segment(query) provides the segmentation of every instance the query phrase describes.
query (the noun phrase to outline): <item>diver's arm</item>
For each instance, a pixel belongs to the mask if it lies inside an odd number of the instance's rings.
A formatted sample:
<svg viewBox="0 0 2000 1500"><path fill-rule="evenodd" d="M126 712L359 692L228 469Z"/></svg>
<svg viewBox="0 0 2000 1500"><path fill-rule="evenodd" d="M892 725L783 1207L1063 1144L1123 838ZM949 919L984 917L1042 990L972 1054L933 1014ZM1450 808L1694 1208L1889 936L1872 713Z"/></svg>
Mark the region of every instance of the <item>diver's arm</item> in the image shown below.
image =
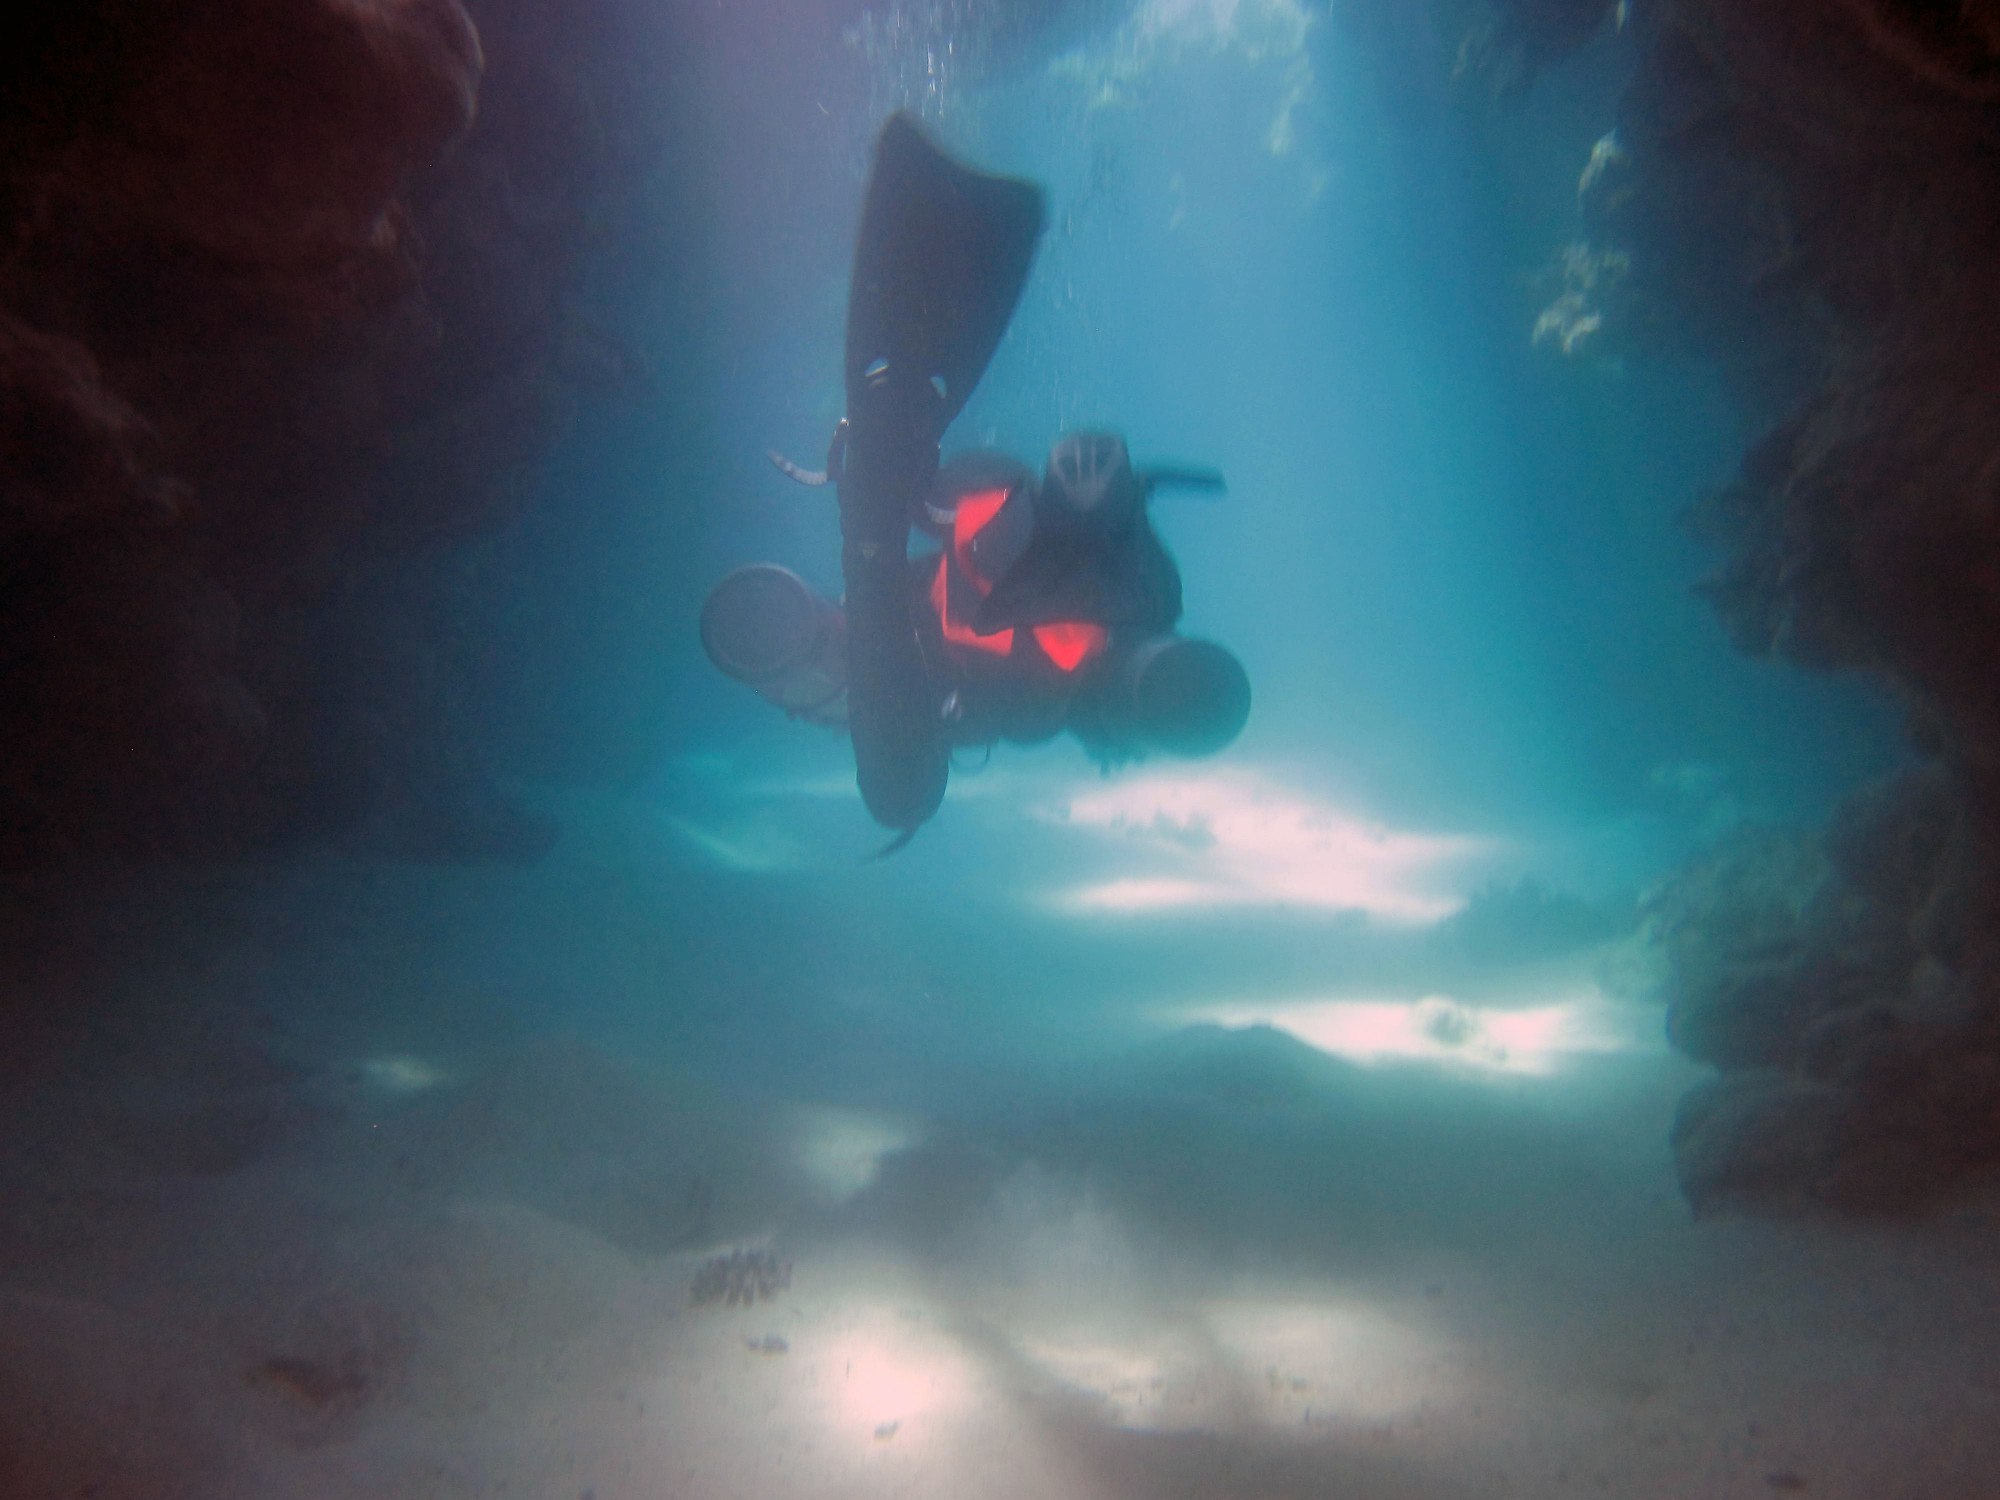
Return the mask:
<svg viewBox="0 0 2000 1500"><path fill-rule="evenodd" d="M911 515L937 470L938 450L928 411L930 389L898 391L885 384L858 391L839 483L847 625L849 719L860 792L871 816L886 826L910 831L936 813L948 780L949 752L912 615L907 552Z"/></svg>

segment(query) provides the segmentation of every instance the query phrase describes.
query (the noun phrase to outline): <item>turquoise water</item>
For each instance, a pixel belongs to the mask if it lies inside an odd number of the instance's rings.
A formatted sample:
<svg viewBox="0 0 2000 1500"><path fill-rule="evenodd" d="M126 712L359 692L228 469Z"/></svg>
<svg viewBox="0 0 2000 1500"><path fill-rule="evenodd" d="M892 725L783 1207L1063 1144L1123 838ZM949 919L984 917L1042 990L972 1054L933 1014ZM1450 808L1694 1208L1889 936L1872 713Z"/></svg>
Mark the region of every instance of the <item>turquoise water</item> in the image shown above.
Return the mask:
<svg viewBox="0 0 2000 1500"><path fill-rule="evenodd" d="M1064 48L1028 49L987 65L952 58L953 13L899 12L901 24L782 31L720 46L693 83L709 132L703 202L716 270L705 334L718 372L714 437L685 485L712 566L770 558L837 593L835 524L824 494L792 489L760 463L769 445L816 463L839 407L838 354L849 242L872 134L887 107L911 108L966 159L1045 183L1051 223L1010 336L945 447L997 444L1036 462L1060 430L1102 424L1125 432L1138 459L1210 462L1230 479L1226 500L1163 496L1154 515L1185 573L1188 630L1230 643L1252 671L1257 708L1230 766L1288 766L1368 817L1524 842L1520 863L1583 889L1627 896L1690 842L1741 816L1812 819L1845 787L1894 758L1884 708L1859 689L1739 660L1691 588L1710 561L1676 520L1697 495L1729 479L1753 421L1701 364L1628 364L1611 354L1566 359L1529 341L1541 303L1532 279L1578 229L1573 181L1612 117L1622 67L1615 33L1540 85L1518 115L1391 93L1396 76L1333 17L1295 5L1149 6ZM807 753L759 721L759 705L682 656L673 735L685 754L729 756L753 776L762 757ZM1077 764L1061 750L1003 757L1020 774L1071 775ZM575 459L584 483L622 466L603 451Z"/></svg>
<svg viewBox="0 0 2000 1500"><path fill-rule="evenodd" d="M1739 658L1693 588L1711 561L1677 517L1733 473L1756 421L1711 367L1534 344L1544 266L1577 231L1576 177L1611 123L1630 43L1610 28L1507 113L1454 94L1441 38L1290 0L1162 0L1025 15L968 1L874 11L736 4L674 10L647 107L666 144L587 287L655 375L643 398L583 404L524 515L481 548L467 691L493 767L563 830L540 865L449 868L320 851L247 869L122 877L98 940L152 955L121 982L160 1005L116 1043L136 1055L206 1058L254 1012L271 1030L209 1082L261 1108L253 1162L203 1170L230 1120L155 1130L123 1104L115 1150L28 1111L9 1170L36 1185L34 1298L8 1303L23 1349L63 1351L54 1389L141 1390L125 1494L166 1473L184 1494L659 1496L1976 1496L1995 1470L1992 1214L1968 1208L1918 1232L1689 1218L1667 1144L1675 1100L1700 1071L1668 1050L1643 894L1691 853L1746 822L1810 822L1898 756L1895 708L1865 685ZM961 756L944 808L905 851L880 861L843 738L784 718L707 664L694 633L705 590L730 567L772 560L839 592L834 500L783 480L765 448L816 466L835 420L850 245L875 131L901 107L966 160L1044 184L1050 221L1012 330L946 446L999 445L1035 463L1065 429L1118 428L1140 462L1215 465L1229 493L1160 497L1154 518L1184 572L1187 630L1230 645L1255 684L1249 728L1211 761L1149 760L1105 776L1070 742ZM790 1267L788 1282L739 1306L690 1298L709 1258L754 1250Z"/></svg>

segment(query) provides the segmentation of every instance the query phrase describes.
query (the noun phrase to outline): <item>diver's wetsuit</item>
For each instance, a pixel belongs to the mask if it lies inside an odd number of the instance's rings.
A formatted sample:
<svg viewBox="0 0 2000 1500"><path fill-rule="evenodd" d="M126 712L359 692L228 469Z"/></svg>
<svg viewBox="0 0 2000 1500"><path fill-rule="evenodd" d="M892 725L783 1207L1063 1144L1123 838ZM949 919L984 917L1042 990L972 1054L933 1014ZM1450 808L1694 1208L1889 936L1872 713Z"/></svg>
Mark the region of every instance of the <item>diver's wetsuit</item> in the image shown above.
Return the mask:
<svg viewBox="0 0 2000 1500"><path fill-rule="evenodd" d="M1100 446L1113 455L1117 482L1136 487L1121 440L1110 434L1078 434L1059 443L1044 484L1014 457L985 449L961 453L942 467L927 499L923 528L940 539L940 552L912 560L913 609L919 641L941 709L943 735L954 745L1039 742L1070 728L1104 761L1137 753L1138 746L1110 744L1103 703L1133 647L1169 633L1182 612L1181 576L1135 494L1115 527L1097 527L1070 502L1060 478L1064 455L1082 443Z"/></svg>

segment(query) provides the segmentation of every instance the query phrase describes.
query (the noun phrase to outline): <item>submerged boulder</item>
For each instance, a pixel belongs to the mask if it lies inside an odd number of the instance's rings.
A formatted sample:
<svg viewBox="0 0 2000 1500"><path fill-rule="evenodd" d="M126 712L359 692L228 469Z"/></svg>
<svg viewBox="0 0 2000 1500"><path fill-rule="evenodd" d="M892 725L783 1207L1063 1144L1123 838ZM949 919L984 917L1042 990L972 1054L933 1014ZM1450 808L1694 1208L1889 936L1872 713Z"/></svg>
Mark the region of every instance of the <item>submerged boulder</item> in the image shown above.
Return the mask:
<svg viewBox="0 0 2000 1500"><path fill-rule="evenodd" d="M1722 1073L1686 1096L1672 1139L1684 1194L1698 1212L1726 1204L1812 1204L1868 1214L1919 1212L2000 1165L2000 978L1987 856L1970 852L1978 835L1950 779L1932 765L1856 793L1810 852L1797 834L1744 835L1675 879L1654 899L1669 977L1668 1036L1679 1049Z"/></svg>
<svg viewBox="0 0 2000 1500"><path fill-rule="evenodd" d="M1833 1089L1792 1077L1778 1070L1764 1069L1725 1075L1696 1086L1682 1099L1672 1128L1671 1139L1682 1191L1696 1215L1740 1203L1810 1199L1820 1180L1831 1143L1838 1106Z"/></svg>
<svg viewBox="0 0 2000 1500"><path fill-rule="evenodd" d="M6 480L0 487L0 544L12 543L19 535L56 530L84 519L117 516L164 525L177 517L181 488L158 472L157 435L129 403L107 386L92 352L75 339L42 332L0 310L0 458Z"/></svg>

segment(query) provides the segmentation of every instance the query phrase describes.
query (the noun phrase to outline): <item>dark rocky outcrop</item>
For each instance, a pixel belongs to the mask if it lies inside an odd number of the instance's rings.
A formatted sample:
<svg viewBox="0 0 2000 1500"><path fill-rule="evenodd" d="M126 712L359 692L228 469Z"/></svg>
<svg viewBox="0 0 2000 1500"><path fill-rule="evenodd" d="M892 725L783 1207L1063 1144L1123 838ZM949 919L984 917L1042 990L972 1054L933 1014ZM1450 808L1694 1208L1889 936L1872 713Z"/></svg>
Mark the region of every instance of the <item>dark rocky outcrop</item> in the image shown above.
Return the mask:
<svg viewBox="0 0 2000 1500"><path fill-rule="evenodd" d="M1619 132L1630 166L1627 204L1644 203L1662 180L1686 203L1707 183L1707 241L1738 246L1734 264L1692 265L1684 226L1659 257L1682 278L1671 299L1712 309L1716 330L1737 330L1745 347L1782 348L1810 386L1747 457L1736 481L1697 510L1697 519L1728 555L1707 592L1740 649L1813 667L1862 671L1892 684L1912 705L1913 743L1930 765L1849 802L1824 840L1831 870L1793 952L1772 966L1729 965L1687 985L1677 1041L1726 1069L1781 1066L1759 1109L1812 1122L1796 1172L1736 1174L1763 1154L1698 1096L1689 1102L1679 1138L1684 1180L1697 1203L1727 1187L1755 1199L1783 1189L1866 1211L1927 1205L2000 1159L2000 684L2000 112L2000 9L1972 4L1948 13L1873 0L1812 6L1679 4L1668 10ZM1770 1039L1756 1058L1703 1046L1697 1013ZM1758 1087L1741 1074L1724 1081L1739 1099Z"/></svg>
<svg viewBox="0 0 2000 1500"><path fill-rule="evenodd" d="M126 5L105 0L12 22L0 125L0 862L18 867L99 855L227 856L353 829L383 851L434 858L533 857L553 834L496 786L463 711L453 659L468 570L462 544L495 531L522 506L579 389L634 375L631 358L585 328L571 304L606 201L632 191L648 147L617 94L618 35L594 7L422 0L232 0Z"/></svg>
<svg viewBox="0 0 2000 1500"><path fill-rule="evenodd" d="M1949 15L1880 0L1731 4L1684 0L1656 9L1616 129L1584 193L1587 237L1630 253L1613 311L1629 349L1656 353L1668 339L1730 367L1749 405L1772 424L1731 485L1698 507L1696 523L1729 554L1707 591L1740 648L1809 666L1866 671L1893 681L1921 707L1928 751L1942 756L1980 807L2000 795L2000 681L1990 653L2000 615L2000 8L1972 3Z"/></svg>
<svg viewBox="0 0 2000 1500"><path fill-rule="evenodd" d="M1732 482L1694 506L1690 519L1724 559L1704 590L1737 647L1757 656L1871 676L1908 702L1917 770L1855 796L1822 840L1746 837L1684 871L1665 892L1674 1043L1724 1076L1689 1096L1674 1139L1691 1201L1803 1199L1880 1212L1934 1202L2000 1156L2000 588L2000 7L1987 0L1940 7L1889 0L1666 0L1629 9L1622 52L1631 73L1615 122L1579 173L1580 233L1548 270L1536 339L1569 355L1701 360L1719 367L1764 433ZM1539 0L1495 0L1483 33L1555 37Z"/></svg>

